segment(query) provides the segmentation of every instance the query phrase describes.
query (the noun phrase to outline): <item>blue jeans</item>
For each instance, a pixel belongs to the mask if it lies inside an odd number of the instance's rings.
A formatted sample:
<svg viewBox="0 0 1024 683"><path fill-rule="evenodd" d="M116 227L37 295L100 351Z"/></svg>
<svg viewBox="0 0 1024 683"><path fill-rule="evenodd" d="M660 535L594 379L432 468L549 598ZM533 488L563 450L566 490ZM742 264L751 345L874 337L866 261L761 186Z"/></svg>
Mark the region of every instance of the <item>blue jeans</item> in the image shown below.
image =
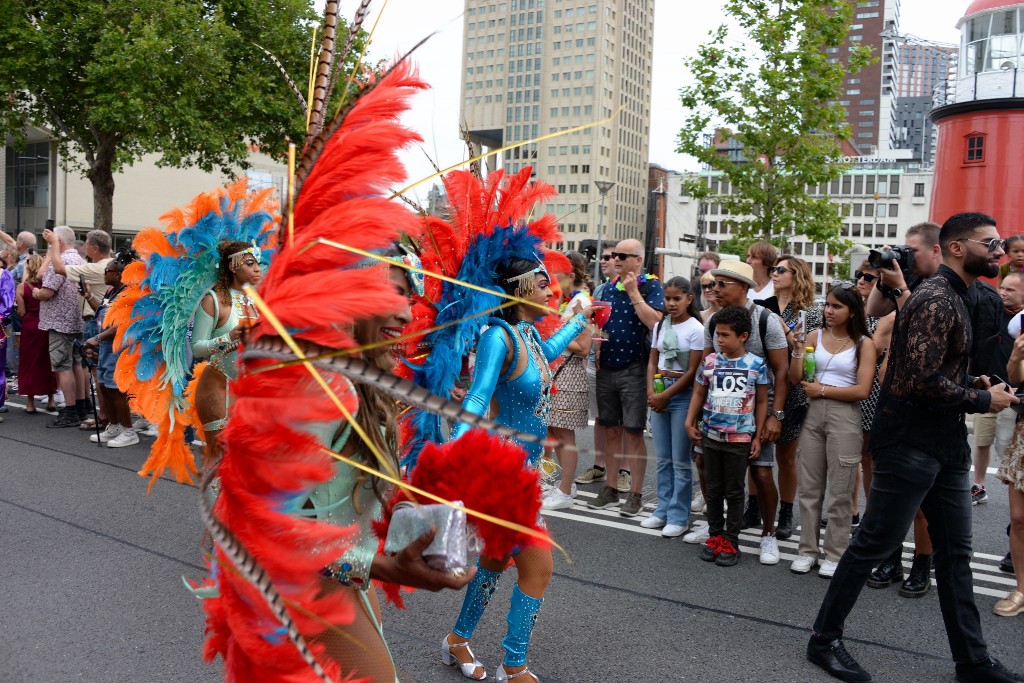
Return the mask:
<svg viewBox="0 0 1024 683"><path fill-rule="evenodd" d="M658 504L653 516L675 525L688 526L692 493L692 472L691 443L685 428L685 422L690 403L692 391L688 389L673 396L669 401L664 412L651 412L651 423L656 459L656 473Z"/></svg>
<svg viewBox="0 0 1024 683"><path fill-rule="evenodd" d="M869 497L862 522L841 559L827 590L814 625L814 634L832 639L842 637L844 624L873 568L900 546L919 506L925 515L934 549L934 562L939 603L952 656L956 664L986 662L988 655L974 598L971 567L972 512L970 492L969 457L958 464L943 464L927 453L904 444L876 450L873 454L874 473Z"/></svg>

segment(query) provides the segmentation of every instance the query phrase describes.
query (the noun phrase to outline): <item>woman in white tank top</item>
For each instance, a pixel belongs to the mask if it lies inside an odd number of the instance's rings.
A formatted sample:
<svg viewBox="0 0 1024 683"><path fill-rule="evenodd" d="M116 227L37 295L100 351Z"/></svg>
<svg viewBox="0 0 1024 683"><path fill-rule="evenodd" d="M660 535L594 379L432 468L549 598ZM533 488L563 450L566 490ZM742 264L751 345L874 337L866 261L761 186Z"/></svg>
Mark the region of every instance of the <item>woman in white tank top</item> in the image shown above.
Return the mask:
<svg viewBox="0 0 1024 683"><path fill-rule="evenodd" d="M867 329L862 299L853 285L845 284L833 288L828 294L824 310L824 328L809 334L803 349L796 339L789 373L792 382L800 381L810 401L799 442L798 475L801 533L798 554L790 569L796 573L808 573L819 561L818 529L827 485L830 495L827 510L828 523L824 538L824 558L818 574L830 579L849 542L853 511L852 502L861 456L862 438L860 404L870 393L874 371L875 347ZM815 361L814 379L804 378L804 358L812 354Z"/></svg>

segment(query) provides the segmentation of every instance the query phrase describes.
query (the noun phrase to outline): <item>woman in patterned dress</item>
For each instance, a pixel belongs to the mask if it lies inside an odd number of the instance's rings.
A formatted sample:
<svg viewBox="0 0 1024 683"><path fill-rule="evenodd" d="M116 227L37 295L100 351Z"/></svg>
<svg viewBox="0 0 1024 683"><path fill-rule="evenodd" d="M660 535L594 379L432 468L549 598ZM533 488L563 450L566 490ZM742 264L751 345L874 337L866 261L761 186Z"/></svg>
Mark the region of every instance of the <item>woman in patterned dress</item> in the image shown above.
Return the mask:
<svg viewBox="0 0 1024 683"><path fill-rule="evenodd" d="M781 316L788 329L787 338L792 341L800 333L806 338L809 333L822 328L822 310L814 304L815 287L810 267L806 261L790 255L783 255L771 270L775 296ZM797 466L796 459L799 435L808 407L808 398L802 386L798 383L790 385L784 409L785 415L780 436L776 443L780 505L775 536L782 541L792 536L793 508L797 492ZM804 329L799 329L800 313L804 314Z"/></svg>

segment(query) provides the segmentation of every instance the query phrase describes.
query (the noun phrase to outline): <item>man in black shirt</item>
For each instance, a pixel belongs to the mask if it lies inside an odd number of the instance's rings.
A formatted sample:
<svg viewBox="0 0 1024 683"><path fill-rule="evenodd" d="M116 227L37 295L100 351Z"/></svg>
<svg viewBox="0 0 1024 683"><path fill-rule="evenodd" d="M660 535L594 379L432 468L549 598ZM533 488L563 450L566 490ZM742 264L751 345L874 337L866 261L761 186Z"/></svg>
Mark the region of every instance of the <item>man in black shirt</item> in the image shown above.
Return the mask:
<svg viewBox="0 0 1024 683"><path fill-rule="evenodd" d="M959 681L964 683L1024 681L989 656L974 599L971 568L970 454L964 416L968 412L997 412L1018 401L1003 383L989 388L988 377L968 378L967 367L972 344L972 327L967 302L968 288L978 276L995 277L1003 250L994 219L979 213L961 213L947 219L939 235L944 261L937 274L919 285L897 315L891 346L891 356L870 438L875 471L866 511L859 529L839 563L819 611L807 649L807 658L841 680L859 683L873 680L846 650L842 640L844 622L856 602L874 564L888 556L899 543L919 506L927 519L934 548L940 606Z"/></svg>

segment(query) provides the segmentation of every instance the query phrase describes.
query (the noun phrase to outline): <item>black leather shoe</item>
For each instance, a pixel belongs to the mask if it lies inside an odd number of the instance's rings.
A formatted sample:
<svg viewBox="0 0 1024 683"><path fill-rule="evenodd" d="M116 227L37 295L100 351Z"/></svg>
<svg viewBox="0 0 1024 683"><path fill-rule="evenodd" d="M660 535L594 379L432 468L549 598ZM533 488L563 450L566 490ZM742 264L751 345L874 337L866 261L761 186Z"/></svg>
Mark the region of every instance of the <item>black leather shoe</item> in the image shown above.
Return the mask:
<svg viewBox="0 0 1024 683"><path fill-rule="evenodd" d="M756 496L749 496L747 501L742 523L744 529L755 528L762 528L762 521L760 516L758 504Z"/></svg>
<svg viewBox="0 0 1024 683"><path fill-rule="evenodd" d="M990 657L988 661L974 664L955 664L956 680L961 683L1016 683L1024 681L1024 676L1011 672L995 658Z"/></svg>
<svg viewBox="0 0 1024 683"><path fill-rule="evenodd" d="M899 594L904 597L913 598L923 597L930 590L931 584L930 573L931 575L931 555L916 555L913 562L908 578L903 583L899 590Z"/></svg>
<svg viewBox="0 0 1024 683"><path fill-rule="evenodd" d="M1013 574L1014 572L1014 567L1012 557L1010 551L1002 559L999 564L999 570L1003 572Z"/></svg>
<svg viewBox="0 0 1024 683"><path fill-rule="evenodd" d="M777 539L782 540L788 539L792 536L793 504L782 503L778 515L778 520L775 535Z"/></svg>
<svg viewBox="0 0 1024 683"><path fill-rule="evenodd" d="M869 683L873 680L870 674L860 666L854 658L847 651L841 639L837 639L830 641L820 641L812 636L807 647L807 659L817 665L834 677L848 683Z"/></svg>
<svg viewBox="0 0 1024 683"><path fill-rule="evenodd" d="M883 561L871 574L867 582L868 586L874 588L885 588L895 583L903 581L904 575L904 571L901 557L902 547L898 547L894 553Z"/></svg>

